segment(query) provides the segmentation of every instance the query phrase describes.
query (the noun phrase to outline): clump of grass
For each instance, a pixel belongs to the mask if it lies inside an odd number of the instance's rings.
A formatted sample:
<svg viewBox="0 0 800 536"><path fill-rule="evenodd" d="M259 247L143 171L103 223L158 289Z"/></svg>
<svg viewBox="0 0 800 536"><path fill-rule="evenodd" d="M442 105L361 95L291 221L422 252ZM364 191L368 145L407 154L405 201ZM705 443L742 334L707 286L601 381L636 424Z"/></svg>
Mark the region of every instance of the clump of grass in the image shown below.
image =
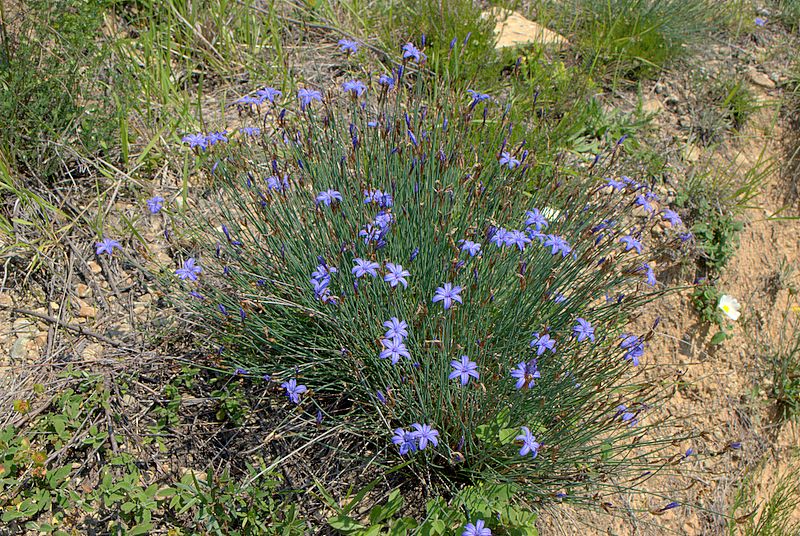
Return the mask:
<svg viewBox="0 0 800 536"><path fill-rule="evenodd" d="M365 8L360 2L350 1L326 4L309 13L311 17L323 14L358 35L369 36L371 41L377 40L384 51L396 50L399 44L406 42L410 36L424 45L429 59L427 67L439 73L447 66L447 59L456 43L462 59L457 75L465 80L473 80L479 83L490 79L500 60L494 48L494 20L482 16L482 6L472 0L457 0L441 2L381 0L370 4Z"/></svg>
<svg viewBox="0 0 800 536"><path fill-rule="evenodd" d="M800 523L792 520L792 515L800 498L800 488L798 488L798 477L800 477L800 469L796 465L792 465L780 475L772 491L763 504L759 504L756 499L756 486L753 480L755 473L751 474L742 484L735 498L728 524L728 535L733 536L784 536L800 533Z"/></svg>
<svg viewBox="0 0 800 536"><path fill-rule="evenodd" d="M758 355L764 372L762 379L766 387L766 394L775 403L776 417L780 421L797 419L800 415L800 322L800 306L796 302L798 292L793 267L784 262L771 280L767 282L769 286L768 291L775 296L782 291L787 291L788 303L782 314L782 319L775 338L763 335L760 326L751 326L749 333L758 351Z"/></svg>
<svg viewBox="0 0 800 536"><path fill-rule="evenodd" d="M525 500L546 501L558 496L585 503L610 486L605 477L613 472L618 483L652 469L650 456L671 442L647 436L658 390L632 377L649 337L626 332L627 321L634 308L648 299L647 285L657 284L641 242L660 218L653 191L633 179L601 181L578 169L558 181L529 176L534 157L508 117L507 107L495 96L467 90L457 77L433 84L422 74L412 77L407 70L425 54L409 44L403 66L388 79L347 82L342 96L301 89L299 106L285 94L257 109L259 124L274 124L274 130L186 136L198 158L197 172L214 181L214 196L196 200L179 227L187 250L168 292L191 312L191 317L225 362L242 374L262 376L283 387L291 403L330 414L332 404L348 417L334 421L355 430L384 459L410 459L410 464L433 472L435 488L452 492L460 483L488 481L507 484ZM455 70L458 46L449 59Z"/></svg>
<svg viewBox="0 0 800 536"><path fill-rule="evenodd" d="M719 142L727 132L741 130L750 116L758 107L754 95L747 85L743 78L725 75L721 75L710 80L704 79L698 86L697 94L702 95L697 100L692 128L692 132L700 142L706 145Z"/></svg>
<svg viewBox="0 0 800 536"><path fill-rule="evenodd" d="M800 28L800 1L796 0L778 0L777 5L777 18L792 31L795 32Z"/></svg>
<svg viewBox="0 0 800 536"><path fill-rule="evenodd" d="M98 35L103 22L103 1L97 0L76 3L65 1L47 2L35 0L24 4L12 20L10 13L4 13L0 35L0 114L4 119L4 127L0 133L0 152L10 167L25 176L47 178L64 167L74 168L71 150L87 156L110 150L107 140L115 136L116 122L108 119L115 116L115 107L103 90L104 69L109 50L100 42L85 37Z"/></svg>
<svg viewBox="0 0 800 536"><path fill-rule="evenodd" d="M636 80L653 76L665 66L682 58L705 36L709 34L712 20L710 6L708 2L691 0L577 0L572 4L563 6L575 12L575 24L581 46L587 51L587 60L592 68L618 79Z"/></svg>

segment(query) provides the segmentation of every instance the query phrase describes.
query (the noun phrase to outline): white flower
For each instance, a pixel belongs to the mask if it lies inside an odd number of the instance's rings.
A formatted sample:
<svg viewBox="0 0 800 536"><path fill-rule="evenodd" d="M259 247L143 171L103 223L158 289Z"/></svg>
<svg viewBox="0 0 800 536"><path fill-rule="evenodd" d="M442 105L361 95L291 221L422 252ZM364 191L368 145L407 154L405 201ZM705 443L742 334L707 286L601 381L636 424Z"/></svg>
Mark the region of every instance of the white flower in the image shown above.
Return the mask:
<svg viewBox="0 0 800 536"><path fill-rule="evenodd" d="M741 306L739 302L734 298L728 295L722 295L718 304L718 308L722 310L725 315L732 320L735 321L740 317L740 312Z"/></svg>

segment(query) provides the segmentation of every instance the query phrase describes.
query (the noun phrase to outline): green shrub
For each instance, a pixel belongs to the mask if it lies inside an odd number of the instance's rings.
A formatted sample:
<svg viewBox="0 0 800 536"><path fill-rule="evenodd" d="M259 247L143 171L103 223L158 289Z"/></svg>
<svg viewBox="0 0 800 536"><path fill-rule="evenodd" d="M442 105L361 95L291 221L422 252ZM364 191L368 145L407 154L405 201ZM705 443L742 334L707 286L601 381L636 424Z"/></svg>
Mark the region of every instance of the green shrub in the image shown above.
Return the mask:
<svg viewBox="0 0 800 536"><path fill-rule="evenodd" d="M763 503L757 500L757 486L754 480L754 473L749 474L742 483L735 497L727 528L729 536L787 536L800 532L800 523L793 519L793 513L800 499L800 490L797 485L800 469L793 463L789 468L781 472L776 483Z"/></svg>
<svg viewBox="0 0 800 536"><path fill-rule="evenodd" d="M2 52L0 56L0 114L4 119L4 127L0 136L0 152L14 169L25 175L47 178L65 166L75 166L71 150L86 155L111 150L107 140L117 137L117 122L109 119L115 117L115 109L110 98L104 91L104 80L110 75L105 69L109 51L101 42L86 38L97 36L101 30L104 8L110 2L99 0L46 2L33 0L21 7L18 20L2 20Z"/></svg>
<svg viewBox="0 0 800 536"><path fill-rule="evenodd" d="M529 173L534 159L509 121L505 106L490 96L468 91L456 80L451 87L406 74L395 77L393 87L354 84L343 98L331 94L299 105L287 94L251 110L277 125L277 131L195 134L183 138L199 158L194 173L214 183L204 196L190 196L183 218L175 221L185 253L168 292L190 312L195 329L232 366L281 388L300 406L337 404L342 424L374 446L382 459L406 458L438 475L433 484L451 492L459 482L509 484L527 500L549 501L563 492L577 502L608 486L605 478L613 472L617 483L649 466L650 454L670 443L646 436L656 390L631 378L632 368L642 355L647 337L626 333L626 322L636 306L649 299L646 283L657 284L641 245L653 223L663 215L652 206L656 196L644 185L628 178L607 183L576 169L558 182ZM405 321L408 334L392 331L391 318ZM438 441L423 441L433 433L426 426L437 429ZM520 435L531 449L520 449Z"/></svg>
<svg viewBox="0 0 800 536"><path fill-rule="evenodd" d="M688 51L710 32L713 11L707 2L695 0L577 0L563 7L574 10L580 45L587 50L587 59L592 65L617 78L632 80L654 76L665 66L685 56Z"/></svg>

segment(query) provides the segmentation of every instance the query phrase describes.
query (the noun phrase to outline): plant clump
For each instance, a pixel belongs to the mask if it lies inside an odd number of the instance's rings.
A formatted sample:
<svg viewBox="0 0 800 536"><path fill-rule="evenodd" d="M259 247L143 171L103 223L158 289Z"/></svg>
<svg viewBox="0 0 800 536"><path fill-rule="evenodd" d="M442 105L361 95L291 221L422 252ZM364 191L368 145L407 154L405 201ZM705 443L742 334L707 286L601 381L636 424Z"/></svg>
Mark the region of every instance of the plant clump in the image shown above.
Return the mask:
<svg viewBox="0 0 800 536"><path fill-rule="evenodd" d="M213 185L189 204L171 240L185 251L168 284L171 295L186 308L196 329L207 336L218 356L241 374L263 379L266 388L280 389L297 412L313 408L352 428L385 459L397 459L428 467L439 483L503 482L527 500L585 500L624 481L652 468L653 456L673 440L653 437L647 432L661 420L655 407L660 389L637 376L651 332L635 333L630 325L631 315L660 290L646 243L655 227L664 240L680 245L682 222L674 211L659 208L658 195L637 179L594 176L580 169L551 181L531 175L536 156L526 148L524 126L509 123L508 108L495 96L442 79L432 80L416 68L426 54L408 42L399 67L377 78L348 80L329 92L302 86L295 94L245 106L241 113L260 122L237 132L187 135L183 142L197 156L197 171Z"/></svg>

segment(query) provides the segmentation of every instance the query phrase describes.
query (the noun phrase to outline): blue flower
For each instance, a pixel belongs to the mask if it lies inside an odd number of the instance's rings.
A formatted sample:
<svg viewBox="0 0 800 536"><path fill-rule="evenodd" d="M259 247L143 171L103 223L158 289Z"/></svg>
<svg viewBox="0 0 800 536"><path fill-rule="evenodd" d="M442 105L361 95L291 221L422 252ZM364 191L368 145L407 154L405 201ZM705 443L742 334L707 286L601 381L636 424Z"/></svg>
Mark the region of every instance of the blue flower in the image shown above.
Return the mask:
<svg viewBox="0 0 800 536"><path fill-rule="evenodd" d="M674 211L670 209L665 209L662 213L662 218L670 223L671 227L678 227L683 223L679 215Z"/></svg>
<svg viewBox="0 0 800 536"><path fill-rule="evenodd" d="M764 18L760 17L756 17L754 22L756 23L754 24L760 27L764 27L766 24L767 20Z"/></svg>
<svg viewBox="0 0 800 536"><path fill-rule="evenodd" d="M672 509L676 508L680 506L679 502L672 501L658 511L661 512L665 512L671 509Z"/></svg>
<svg viewBox="0 0 800 536"><path fill-rule="evenodd" d="M284 192L289 190L290 186L288 180L286 176L281 180L278 176L271 176L266 179L268 191Z"/></svg>
<svg viewBox="0 0 800 536"><path fill-rule="evenodd" d="M300 100L301 106L301 110L305 111L306 107L310 105L314 100L322 102L322 95L320 91L306 88L302 88L298 90L297 95Z"/></svg>
<svg viewBox="0 0 800 536"><path fill-rule="evenodd" d="M382 359L390 358L393 365L399 361L400 357L404 357L410 360L411 358L410 353L405 345L402 341L402 339L390 338L392 339L383 338L381 342L384 348L378 356Z"/></svg>
<svg viewBox="0 0 800 536"><path fill-rule="evenodd" d="M511 246L516 245L520 251L523 251L525 245L531 243L531 239L520 230L513 230L506 233L504 239L506 245Z"/></svg>
<svg viewBox="0 0 800 536"><path fill-rule="evenodd" d="M434 448L438 446L438 441L439 431L426 424L415 423L411 426L416 430L412 433L418 442L419 449L424 450L429 442L433 444Z"/></svg>
<svg viewBox="0 0 800 536"><path fill-rule="evenodd" d="M525 225L528 227L535 227L536 230L539 231L550 226L548 222L538 209L535 208L530 211L526 211L526 218Z"/></svg>
<svg viewBox="0 0 800 536"><path fill-rule="evenodd" d="M568 242L563 238L557 235L551 234L545 235L543 246L551 248L551 254L554 255L561 251L562 258L567 256L572 250L572 249Z"/></svg>
<svg viewBox="0 0 800 536"><path fill-rule="evenodd" d="M418 63L422 63L428 57L410 42L405 44L402 48L402 55L403 59L412 59Z"/></svg>
<svg viewBox="0 0 800 536"><path fill-rule="evenodd" d="M207 135L206 139L209 145L214 145L221 142L228 142L227 131L223 131L221 132L212 132Z"/></svg>
<svg viewBox="0 0 800 536"><path fill-rule="evenodd" d="M454 286L450 283L444 283L443 286L437 288L431 302L437 303L436 302L442 301L445 310L449 309L452 305L454 301L463 304L462 297L459 295L463 288L459 286Z"/></svg>
<svg viewBox="0 0 800 536"><path fill-rule="evenodd" d="M387 88L387 90L391 90L395 84L395 80L393 77L386 74L382 74L378 80L378 84Z"/></svg>
<svg viewBox="0 0 800 536"><path fill-rule="evenodd" d="M405 321L400 320L396 317L392 317L391 319L384 322L383 325L387 330L384 335L386 338L395 339L401 341L408 337L407 324Z"/></svg>
<svg viewBox="0 0 800 536"><path fill-rule="evenodd" d="M450 364L454 370L449 374L448 378L451 379L460 378L462 386L467 385L470 377L474 377L476 380L479 379L479 373L477 370L477 366L476 362L470 360L468 356L462 355L460 361L452 360Z"/></svg>
<svg viewBox="0 0 800 536"><path fill-rule="evenodd" d="M368 223L365 228L359 231L359 236L363 238L366 245L370 242L379 242L381 235L381 228L371 223Z"/></svg>
<svg viewBox="0 0 800 536"><path fill-rule="evenodd" d="M410 276L409 271L403 269L401 264L387 263L386 266L387 272L384 276L384 281L388 282L393 288L400 284L405 288L409 287L406 278Z"/></svg>
<svg viewBox="0 0 800 536"><path fill-rule="evenodd" d="M466 91L471 95L473 100L470 105L471 109L475 107L478 103L489 100L491 98L490 95L478 92L470 89Z"/></svg>
<svg viewBox="0 0 800 536"><path fill-rule="evenodd" d="M499 159L500 166L506 165L509 169L513 169L517 167L520 163L520 161L512 156L510 153L503 151Z"/></svg>
<svg viewBox="0 0 800 536"><path fill-rule="evenodd" d="M594 328L591 323L582 318L577 318L577 324L573 328L573 332L576 337L578 342L582 342L587 339L593 342L595 341Z"/></svg>
<svg viewBox="0 0 800 536"><path fill-rule="evenodd" d="M341 51L350 54L355 54L358 52L359 46L358 42L348 39L340 39L338 42Z"/></svg>
<svg viewBox="0 0 800 536"><path fill-rule="evenodd" d="M606 181L607 186L609 186L614 190L621 190L625 187L625 183L623 181L619 181L612 178L607 178Z"/></svg>
<svg viewBox="0 0 800 536"><path fill-rule="evenodd" d="M522 442L522 447L519 452L520 456L525 456L530 453L533 459L537 457L541 444L537 442L535 437L531 432L528 427L522 425L521 430L522 434L515 437L516 440Z"/></svg>
<svg viewBox="0 0 800 536"><path fill-rule="evenodd" d="M401 428L397 428L394 432L392 442L399 447L399 454L404 455L410 452L414 452L417 450L416 437L413 432L409 432Z"/></svg>
<svg viewBox="0 0 800 536"><path fill-rule="evenodd" d="M647 263L643 263L642 267L646 273L646 281L648 285L652 286L656 286L657 280L653 268Z"/></svg>
<svg viewBox="0 0 800 536"><path fill-rule="evenodd" d="M338 273L338 269L335 267L331 267L324 263L320 263L312 274L312 278L320 280L325 279L330 280L330 274Z"/></svg>
<svg viewBox="0 0 800 536"><path fill-rule="evenodd" d="M96 254L99 255L105 253L111 257L115 248L122 250L122 246L117 240L108 238L103 238L102 241L96 243Z"/></svg>
<svg viewBox="0 0 800 536"><path fill-rule="evenodd" d="M475 521L475 524L469 523L465 526L464 530L461 536L492 536L491 530L485 527L485 523L483 520L479 519Z"/></svg>
<svg viewBox="0 0 800 536"><path fill-rule="evenodd" d="M184 261L183 266L180 268L175 270L175 274L181 279L183 280L198 281L198 274L202 273L202 268L198 265L192 256Z"/></svg>
<svg viewBox="0 0 800 536"><path fill-rule="evenodd" d="M646 195L638 194L635 198L636 205L641 206L647 213L651 213L654 211L654 207L650 202Z"/></svg>
<svg viewBox="0 0 800 536"><path fill-rule="evenodd" d="M461 251L467 251L471 257L475 256L479 253L481 248L481 244L468 240L462 240L459 242L461 245Z"/></svg>
<svg viewBox="0 0 800 536"><path fill-rule="evenodd" d="M493 230L489 239L495 246L500 247L506 245L506 237L508 232L505 228L500 227Z"/></svg>
<svg viewBox="0 0 800 536"><path fill-rule="evenodd" d="M342 84L342 88L345 93L352 93L354 96L359 97L365 93L367 89L364 83L360 81L356 80L350 80L352 81L347 81Z"/></svg>
<svg viewBox="0 0 800 536"><path fill-rule="evenodd" d="M389 212L381 211L376 216L374 220L374 224L383 231L387 230L389 226L393 223L394 219L393 215ZM391 204L391 197L389 194L385 194L382 198L383 201ZM389 199L387 201L387 195Z"/></svg>
<svg viewBox="0 0 800 536"><path fill-rule="evenodd" d="M295 404L299 404L300 400L300 395L308 390L305 385L298 385L296 379L290 379L286 382L284 382L280 385L286 390L286 394L289 398L291 402Z"/></svg>
<svg viewBox="0 0 800 536"><path fill-rule="evenodd" d="M637 253L641 254L643 249L642 244L631 235L626 235L621 238L618 242L625 244L625 251L629 251L635 249Z"/></svg>
<svg viewBox="0 0 800 536"><path fill-rule="evenodd" d="M146 201L146 205L152 214L158 214L163 207L164 198L160 196L154 196Z"/></svg>
<svg viewBox="0 0 800 536"><path fill-rule="evenodd" d="M241 133L248 136L255 137L259 136L261 133L261 129L258 127L243 127L239 129Z"/></svg>
<svg viewBox="0 0 800 536"><path fill-rule="evenodd" d="M617 412L615 416L619 416L623 422L628 423L629 426L634 426L637 422L636 415L634 412L630 412L625 404L620 404L617 408Z"/></svg>
<svg viewBox="0 0 800 536"><path fill-rule="evenodd" d="M351 273L357 278L360 278L369 275L373 277L377 277L377 271L380 267L379 263L359 258L355 258L353 262L357 265L351 269Z"/></svg>
<svg viewBox="0 0 800 536"><path fill-rule="evenodd" d="M622 341L619 346L627 351L624 356L624 359L632 362L633 366L638 366L639 362L639 358L644 354L644 342L638 337L628 334L621 335Z"/></svg>
<svg viewBox="0 0 800 536"><path fill-rule="evenodd" d="M367 204L374 203L385 209L393 206L393 198L391 194L385 193L378 189L363 190L364 198L364 203ZM391 215L387 213L383 213L383 216L391 219Z"/></svg>
<svg viewBox="0 0 800 536"><path fill-rule="evenodd" d="M195 134L189 134L184 136L181 141L184 143L188 143L191 148L199 147L201 150L205 150L208 146L208 142L206 136L200 133Z"/></svg>
<svg viewBox="0 0 800 536"><path fill-rule="evenodd" d="M537 359L533 358L528 362L520 362L515 369L511 370L511 376L517 379L515 386L518 390L524 387L529 389L533 387L535 383L535 380L541 377L538 367Z"/></svg>
<svg viewBox="0 0 800 536"><path fill-rule="evenodd" d="M531 348L537 347L537 356L540 356L545 353L546 350L550 350L551 352L555 353L556 341L549 336L549 334L545 334L541 335L538 332L533 334L533 338L530 344Z"/></svg>
<svg viewBox="0 0 800 536"><path fill-rule="evenodd" d="M329 189L321 192L316 196L316 205L323 204L327 206L331 206L331 204L338 201L342 201L342 197L341 193L333 189Z"/></svg>
<svg viewBox="0 0 800 536"><path fill-rule="evenodd" d="M276 88L268 87L264 87L256 92L259 98L260 102L267 100L274 104L275 98L282 96L282 92Z"/></svg>

